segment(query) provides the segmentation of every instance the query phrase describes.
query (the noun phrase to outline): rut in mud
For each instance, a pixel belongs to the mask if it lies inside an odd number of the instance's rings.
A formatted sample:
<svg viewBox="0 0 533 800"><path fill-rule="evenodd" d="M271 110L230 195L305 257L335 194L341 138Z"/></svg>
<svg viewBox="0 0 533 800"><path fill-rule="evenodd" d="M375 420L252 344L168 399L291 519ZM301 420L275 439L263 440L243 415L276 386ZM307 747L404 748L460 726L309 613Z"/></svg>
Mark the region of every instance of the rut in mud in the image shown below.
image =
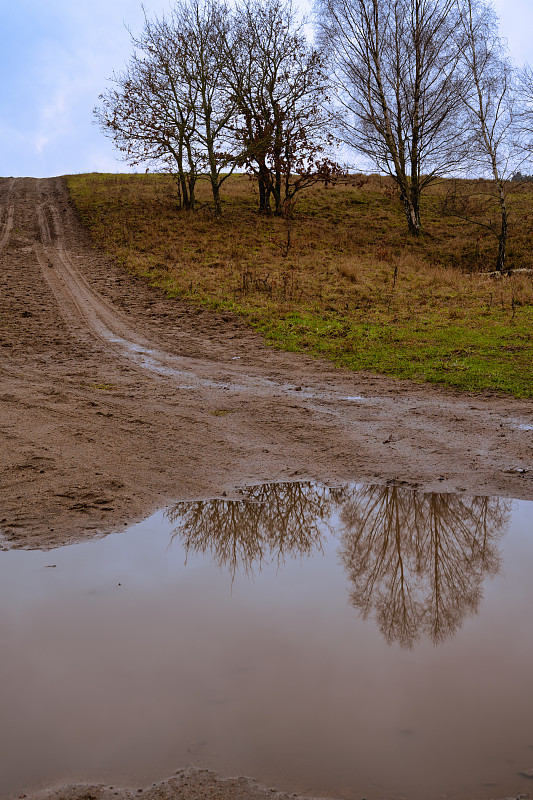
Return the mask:
<svg viewBox="0 0 533 800"><path fill-rule="evenodd" d="M167 298L121 270L93 248L70 203L63 179L1 179L0 184L0 355L1 385L0 522L5 547L47 548L112 531L171 501L233 493L240 484L305 477L331 484L338 481L399 482L411 487L533 498L533 431L533 404L492 395L466 395L365 374L337 370L329 363L267 349L260 338L229 314L216 314Z"/></svg>

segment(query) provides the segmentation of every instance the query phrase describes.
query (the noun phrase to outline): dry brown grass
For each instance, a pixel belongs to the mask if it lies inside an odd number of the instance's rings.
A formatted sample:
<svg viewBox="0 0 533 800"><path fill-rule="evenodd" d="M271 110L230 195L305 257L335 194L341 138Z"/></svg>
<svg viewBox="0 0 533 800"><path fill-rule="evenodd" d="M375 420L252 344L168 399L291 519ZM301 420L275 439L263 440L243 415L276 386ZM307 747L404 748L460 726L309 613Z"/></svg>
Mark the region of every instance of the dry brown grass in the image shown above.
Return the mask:
<svg viewBox="0 0 533 800"><path fill-rule="evenodd" d="M213 218L206 181L199 188L200 209L194 214L178 211L172 178L161 175L86 175L68 179L73 197L96 242L129 270L141 274L173 296L242 313L283 346L325 354L340 363L472 387L490 386L532 395L529 344L533 314L533 276L527 272L497 279L481 274L493 269L497 246L495 238L474 224L442 215L442 202L450 184L435 185L425 198L423 210L425 233L418 241L407 234L401 205L391 181L378 176L355 176L351 184L315 187L300 198L291 227L292 248L286 253L287 220L258 216L255 185L245 176L236 176L226 182L223 217ZM518 188L511 198L509 267L533 269L533 185ZM479 354L473 373L452 355L465 350L475 359ZM512 388L511 374L519 372L518 387ZM370 344L361 340L371 329ZM505 376L494 366L500 359ZM513 358L503 350L514 346ZM491 357L480 355L488 346Z"/></svg>

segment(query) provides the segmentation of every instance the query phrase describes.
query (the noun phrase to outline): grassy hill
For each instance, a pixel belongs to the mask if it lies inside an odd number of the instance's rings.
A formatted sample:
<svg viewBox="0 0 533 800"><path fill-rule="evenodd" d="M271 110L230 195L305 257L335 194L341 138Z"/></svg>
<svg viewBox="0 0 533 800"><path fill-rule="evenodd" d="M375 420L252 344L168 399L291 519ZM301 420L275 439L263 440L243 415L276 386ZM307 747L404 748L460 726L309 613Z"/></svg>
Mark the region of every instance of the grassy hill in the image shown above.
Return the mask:
<svg viewBox="0 0 533 800"><path fill-rule="evenodd" d="M491 276L498 243L487 228L443 213L443 202L453 185L444 181L430 190L423 202L424 235L417 241L407 234L402 207L390 179L356 176L350 184L313 188L301 195L292 221L258 216L256 186L247 176L234 176L225 182L223 216L215 219L209 203L209 185L202 180L198 192L200 207L194 214L178 210L175 181L168 175L89 174L67 177L73 200L95 243L124 268L139 275L171 297L212 308L234 311L263 333L267 341L278 347L323 356L342 366L473 390L491 389L521 397L533 397L533 273L523 272L501 277ZM530 182L512 193L508 266L514 269L533 270L533 186ZM480 221L489 222L480 201L472 196L464 207ZM460 191L469 194L484 187L475 182L461 182ZM288 226L291 243L287 248Z"/></svg>

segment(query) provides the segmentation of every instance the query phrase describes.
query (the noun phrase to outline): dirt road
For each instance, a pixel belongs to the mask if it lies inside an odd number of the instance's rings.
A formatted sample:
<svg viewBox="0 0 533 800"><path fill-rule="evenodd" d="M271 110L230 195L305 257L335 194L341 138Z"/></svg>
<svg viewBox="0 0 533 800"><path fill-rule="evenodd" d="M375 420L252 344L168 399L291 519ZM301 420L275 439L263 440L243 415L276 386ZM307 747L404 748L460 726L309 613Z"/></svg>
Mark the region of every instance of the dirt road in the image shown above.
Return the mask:
<svg viewBox="0 0 533 800"><path fill-rule="evenodd" d="M231 495L244 483L310 478L330 484L341 481L394 482L423 489L533 498L533 404L493 395L467 395L333 368L330 364L266 348L261 339L230 315L218 315L169 299L109 263L92 245L73 211L63 179L0 179L0 524L4 547L47 548L116 530L172 500Z"/></svg>

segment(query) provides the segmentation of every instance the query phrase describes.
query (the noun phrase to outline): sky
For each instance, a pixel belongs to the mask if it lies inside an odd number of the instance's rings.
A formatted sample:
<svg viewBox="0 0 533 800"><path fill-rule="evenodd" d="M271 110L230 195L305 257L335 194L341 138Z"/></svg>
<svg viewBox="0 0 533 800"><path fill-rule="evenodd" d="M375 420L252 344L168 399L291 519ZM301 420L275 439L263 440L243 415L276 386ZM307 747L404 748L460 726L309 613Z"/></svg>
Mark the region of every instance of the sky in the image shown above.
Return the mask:
<svg viewBox="0 0 533 800"><path fill-rule="evenodd" d="M140 0L3 0L0 15L0 175L41 177L97 171L117 172L129 169L120 159L113 145L93 122L92 111L113 72L124 67L131 53L129 28L136 34L142 29L143 15ZM528 61L533 67L533 0L493 0L500 18L501 33L507 40L511 56L519 66ZM145 0L144 4L148 17L168 10L170 0Z"/></svg>

